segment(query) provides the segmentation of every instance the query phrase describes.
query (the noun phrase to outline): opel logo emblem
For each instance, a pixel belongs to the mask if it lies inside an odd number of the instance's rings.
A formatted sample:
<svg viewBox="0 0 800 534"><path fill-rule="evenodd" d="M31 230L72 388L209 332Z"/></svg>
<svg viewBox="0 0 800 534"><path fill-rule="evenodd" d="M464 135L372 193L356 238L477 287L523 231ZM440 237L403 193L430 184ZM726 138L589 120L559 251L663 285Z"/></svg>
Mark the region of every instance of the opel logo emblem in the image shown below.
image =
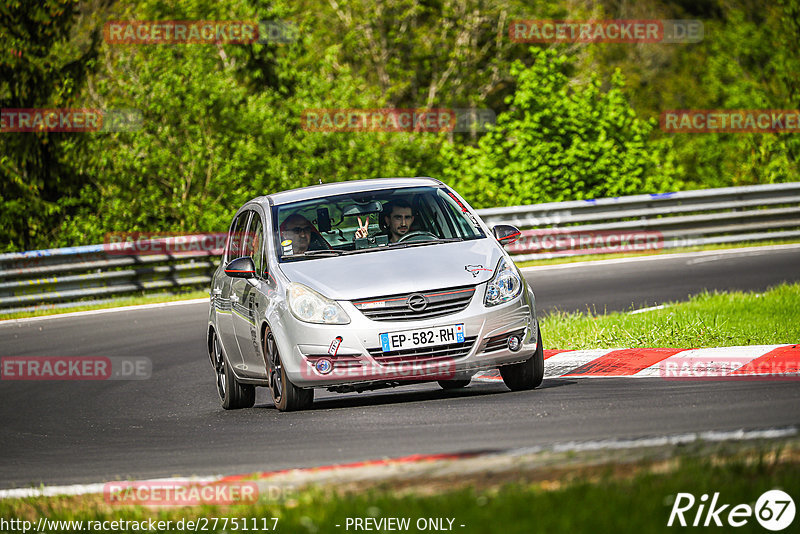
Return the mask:
<svg viewBox="0 0 800 534"><path fill-rule="evenodd" d="M426 309L428 303L428 299L424 296L420 294L413 294L408 297L406 303L409 309L415 312L420 312Z"/></svg>

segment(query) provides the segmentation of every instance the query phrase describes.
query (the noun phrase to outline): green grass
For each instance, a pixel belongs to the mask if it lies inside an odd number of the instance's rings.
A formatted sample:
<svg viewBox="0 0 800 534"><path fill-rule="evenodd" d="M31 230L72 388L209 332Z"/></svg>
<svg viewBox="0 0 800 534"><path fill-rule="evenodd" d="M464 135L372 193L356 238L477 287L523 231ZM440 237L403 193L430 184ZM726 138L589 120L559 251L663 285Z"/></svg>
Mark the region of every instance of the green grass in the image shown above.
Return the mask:
<svg viewBox="0 0 800 534"><path fill-rule="evenodd" d="M557 468L550 467L515 471L510 479L495 480L489 471L466 486L442 483L431 489L431 484L415 487L403 487L386 482L363 491L340 490L334 487L299 490L288 500L279 502L263 500L249 506L222 508L208 506L176 509L149 509L138 507L110 507L97 497L68 497L0 500L0 517L36 521L40 515L52 520L140 520L144 519L171 520L223 517L250 518L278 518L276 532L317 534L345 532L347 517L410 518L412 527L407 531L418 532L414 525L419 518L453 518L454 532L517 534L570 532L654 533L670 531L666 526L675 496L680 492L693 493L699 502L700 495L720 492L719 504L748 504L752 505L764 491L780 488L796 498L800 493L800 450L795 442L761 444L757 449L724 454L724 446L717 446L717 454L701 456L686 454L668 459ZM744 527L729 530L740 532L765 532L752 516ZM692 522L697 505L685 516Z"/></svg>
<svg viewBox="0 0 800 534"><path fill-rule="evenodd" d="M560 264L623 258L629 258L664 255L692 252L724 250L764 246L793 244L800 243L800 240L772 240L760 242L750 242L738 244L719 244L656 250L640 252L596 254L556 257L556 258L533 260L521 262L515 262L520 268L525 267Z"/></svg>
<svg viewBox="0 0 800 534"><path fill-rule="evenodd" d="M170 302L202 298L208 298L209 294L207 290L196 290L178 294L141 295L129 297L121 297L110 302L82 305L77 301L75 307L43 309L32 311L0 314L0 320L13 319L44 316L82 311L104 309L145 304Z"/></svg>
<svg viewBox="0 0 800 534"><path fill-rule="evenodd" d="M778 285L762 293L731 292L727 293L704 293L694 296L687 302L667 304L664 309L647 311L638 314L620 313L597 315L588 311L584 313L553 312L541 320L544 346L548 349L626 348L667 347L692 348L800 342L800 283Z"/></svg>

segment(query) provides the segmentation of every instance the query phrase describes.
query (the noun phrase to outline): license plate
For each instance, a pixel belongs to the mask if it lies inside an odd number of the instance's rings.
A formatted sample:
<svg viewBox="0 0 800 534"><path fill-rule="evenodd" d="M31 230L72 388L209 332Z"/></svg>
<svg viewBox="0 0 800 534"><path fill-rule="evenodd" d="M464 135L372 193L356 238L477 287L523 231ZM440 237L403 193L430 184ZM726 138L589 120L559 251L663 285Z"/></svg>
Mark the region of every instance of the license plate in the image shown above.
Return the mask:
<svg viewBox="0 0 800 534"><path fill-rule="evenodd" d="M464 342L464 324L452 325L428 328L385 333L379 334L383 352L387 352L422 347L426 347Z"/></svg>

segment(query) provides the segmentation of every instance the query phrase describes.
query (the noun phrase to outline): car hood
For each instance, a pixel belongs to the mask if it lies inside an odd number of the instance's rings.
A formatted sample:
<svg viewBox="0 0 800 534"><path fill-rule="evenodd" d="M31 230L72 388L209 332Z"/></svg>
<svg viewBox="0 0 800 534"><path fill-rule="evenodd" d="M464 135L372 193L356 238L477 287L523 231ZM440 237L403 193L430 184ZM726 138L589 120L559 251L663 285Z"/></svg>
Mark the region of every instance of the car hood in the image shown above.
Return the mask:
<svg viewBox="0 0 800 534"><path fill-rule="evenodd" d="M468 285L475 285L490 280L502 253L499 244L491 237L476 240L435 244L392 250L386 250L334 257L324 257L280 264L280 268L290 281L301 283L334 300L350 300Z"/></svg>

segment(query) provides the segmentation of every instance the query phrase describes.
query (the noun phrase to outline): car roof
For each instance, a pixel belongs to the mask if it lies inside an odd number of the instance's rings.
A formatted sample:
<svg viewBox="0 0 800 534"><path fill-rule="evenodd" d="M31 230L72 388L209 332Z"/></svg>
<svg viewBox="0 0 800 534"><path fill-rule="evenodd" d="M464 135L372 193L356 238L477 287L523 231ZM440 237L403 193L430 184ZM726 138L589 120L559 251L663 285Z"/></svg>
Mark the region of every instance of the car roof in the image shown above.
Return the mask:
<svg viewBox="0 0 800 534"><path fill-rule="evenodd" d="M426 177L417 177L413 178L384 178L356 180L328 183L284 191L260 197L253 201L263 203L270 202L274 205L279 205L328 196L358 192L406 187L435 186L444 185L441 181Z"/></svg>

